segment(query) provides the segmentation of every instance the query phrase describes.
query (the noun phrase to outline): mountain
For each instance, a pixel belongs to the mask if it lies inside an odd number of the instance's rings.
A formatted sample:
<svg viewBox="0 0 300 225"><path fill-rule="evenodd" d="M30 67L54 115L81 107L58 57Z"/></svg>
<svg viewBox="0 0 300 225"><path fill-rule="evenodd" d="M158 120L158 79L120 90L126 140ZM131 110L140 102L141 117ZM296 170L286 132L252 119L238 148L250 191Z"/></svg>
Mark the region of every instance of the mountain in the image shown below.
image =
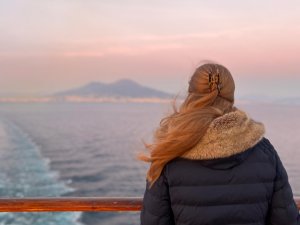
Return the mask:
<svg viewBox="0 0 300 225"><path fill-rule="evenodd" d="M120 98L118 97L140 98L171 98L172 96L171 94L158 90L149 87L143 86L136 82L132 80L128 79L122 79L116 81L112 83L92 82L80 87L60 92L54 94L54 96L59 97L71 96L88 97L113 97Z"/></svg>

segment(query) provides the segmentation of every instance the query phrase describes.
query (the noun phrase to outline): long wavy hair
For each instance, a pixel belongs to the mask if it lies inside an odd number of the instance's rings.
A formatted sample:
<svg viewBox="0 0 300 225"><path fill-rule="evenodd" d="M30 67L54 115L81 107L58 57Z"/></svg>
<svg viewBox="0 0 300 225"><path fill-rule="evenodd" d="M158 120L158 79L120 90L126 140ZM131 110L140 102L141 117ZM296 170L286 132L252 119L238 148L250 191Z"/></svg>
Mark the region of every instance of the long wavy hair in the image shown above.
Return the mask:
<svg viewBox="0 0 300 225"><path fill-rule="evenodd" d="M233 78L229 70L220 64L212 63L207 63L198 67L190 78L187 96L178 110L176 106L176 97L172 100L173 112L161 120L159 126L154 133L154 142L150 144L143 142L146 148L150 151L150 156L140 153L138 159L151 163L150 167L147 173L147 179L150 183L150 188L159 177L165 165L174 158L179 157L197 144L203 136L208 128L209 124L216 118L235 109L234 104L234 96L235 86Z"/></svg>

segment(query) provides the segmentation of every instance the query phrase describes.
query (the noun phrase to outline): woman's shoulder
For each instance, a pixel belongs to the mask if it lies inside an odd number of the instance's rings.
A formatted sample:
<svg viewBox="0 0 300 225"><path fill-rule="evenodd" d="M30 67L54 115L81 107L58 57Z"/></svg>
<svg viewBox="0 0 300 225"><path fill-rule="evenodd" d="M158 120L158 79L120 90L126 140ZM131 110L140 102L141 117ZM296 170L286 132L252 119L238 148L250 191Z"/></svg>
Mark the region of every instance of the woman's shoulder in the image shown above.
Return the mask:
<svg viewBox="0 0 300 225"><path fill-rule="evenodd" d="M268 138L264 136L260 141L261 142L258 142L256 146L253 146L258 148L262 151L266 154L267 154L274 157L276 154L277 156L277 152L275 148L271 142Z"/></svg>
<svg viewBox="0 0 300 225"><path fill-rule="evenodd" d="M235 164L239 164L238 161L241 162L248 158L252 161L262 161L274 164L279 156L275 148L271 142L267 137L263 136L258 142L246 150L237 154L231 155L227 157L223 157L212 159L205 160L203 159L191 159L183 157L178 157L170 161L166 164L167 170L168 168L189 167L193 168L198 166L203 165L209 164L208 165L224 164L224 163L228 165L229 161L232 165Z"/></svg>

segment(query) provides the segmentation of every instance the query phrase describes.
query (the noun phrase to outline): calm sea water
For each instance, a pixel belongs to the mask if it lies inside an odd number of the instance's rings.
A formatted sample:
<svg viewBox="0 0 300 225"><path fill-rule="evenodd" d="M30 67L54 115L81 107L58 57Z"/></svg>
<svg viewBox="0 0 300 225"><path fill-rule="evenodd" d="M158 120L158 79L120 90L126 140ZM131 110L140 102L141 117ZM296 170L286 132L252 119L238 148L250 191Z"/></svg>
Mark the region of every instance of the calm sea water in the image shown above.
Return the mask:
<svg viewBox="0 0 300 225"><path fill-rule="evenodd" d="M48 104L38 103L34 104L0 104L0 197L51 197L58 196L99 197L142 196L145 188L145 175L148 165L135 159L136 153L143 149L142 140L151 141L153 132L159 123L160 119L170 110L170 106L165 104L143 103L54 103ZM300 179L297 175L300 171L300 154L299 150L300 142L300 105L252 104L237 104L239 108L246 110L251 117L264 123L267 131L266 136L273 143L286 167L295 196L300 196ZM0 224L27 225L67 225L71 224L104 225L125 225L139 224L139 213L68 213L0 213Z"/></svg>

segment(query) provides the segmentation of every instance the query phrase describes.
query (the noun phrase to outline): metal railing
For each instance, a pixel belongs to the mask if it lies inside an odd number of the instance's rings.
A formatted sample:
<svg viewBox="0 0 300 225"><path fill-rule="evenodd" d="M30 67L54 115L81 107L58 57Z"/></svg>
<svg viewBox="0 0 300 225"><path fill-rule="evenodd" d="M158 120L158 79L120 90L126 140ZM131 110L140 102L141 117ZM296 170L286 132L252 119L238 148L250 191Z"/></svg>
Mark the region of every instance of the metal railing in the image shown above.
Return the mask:
<svg viewBox="0 0 300 225"><path fill-rule="evenodd" d="M94 212L109 211L140 211L142 203L142 198L138 197L126 197L122 198L110 197L50 197L48 198L0 198L0 212L53 212L76 211L90 211Z"/></svg>
<svg viewBox="0 0 300 225"><path fill-rule="evenodd" d="M58 212L73 211L92 212L115 211L140 211L142 206L142 197L126 197L122 198L116 197L54 197L52 198L0 198L0 212ZM295 202L300 210L300 198L296 197Z"/></svg>

